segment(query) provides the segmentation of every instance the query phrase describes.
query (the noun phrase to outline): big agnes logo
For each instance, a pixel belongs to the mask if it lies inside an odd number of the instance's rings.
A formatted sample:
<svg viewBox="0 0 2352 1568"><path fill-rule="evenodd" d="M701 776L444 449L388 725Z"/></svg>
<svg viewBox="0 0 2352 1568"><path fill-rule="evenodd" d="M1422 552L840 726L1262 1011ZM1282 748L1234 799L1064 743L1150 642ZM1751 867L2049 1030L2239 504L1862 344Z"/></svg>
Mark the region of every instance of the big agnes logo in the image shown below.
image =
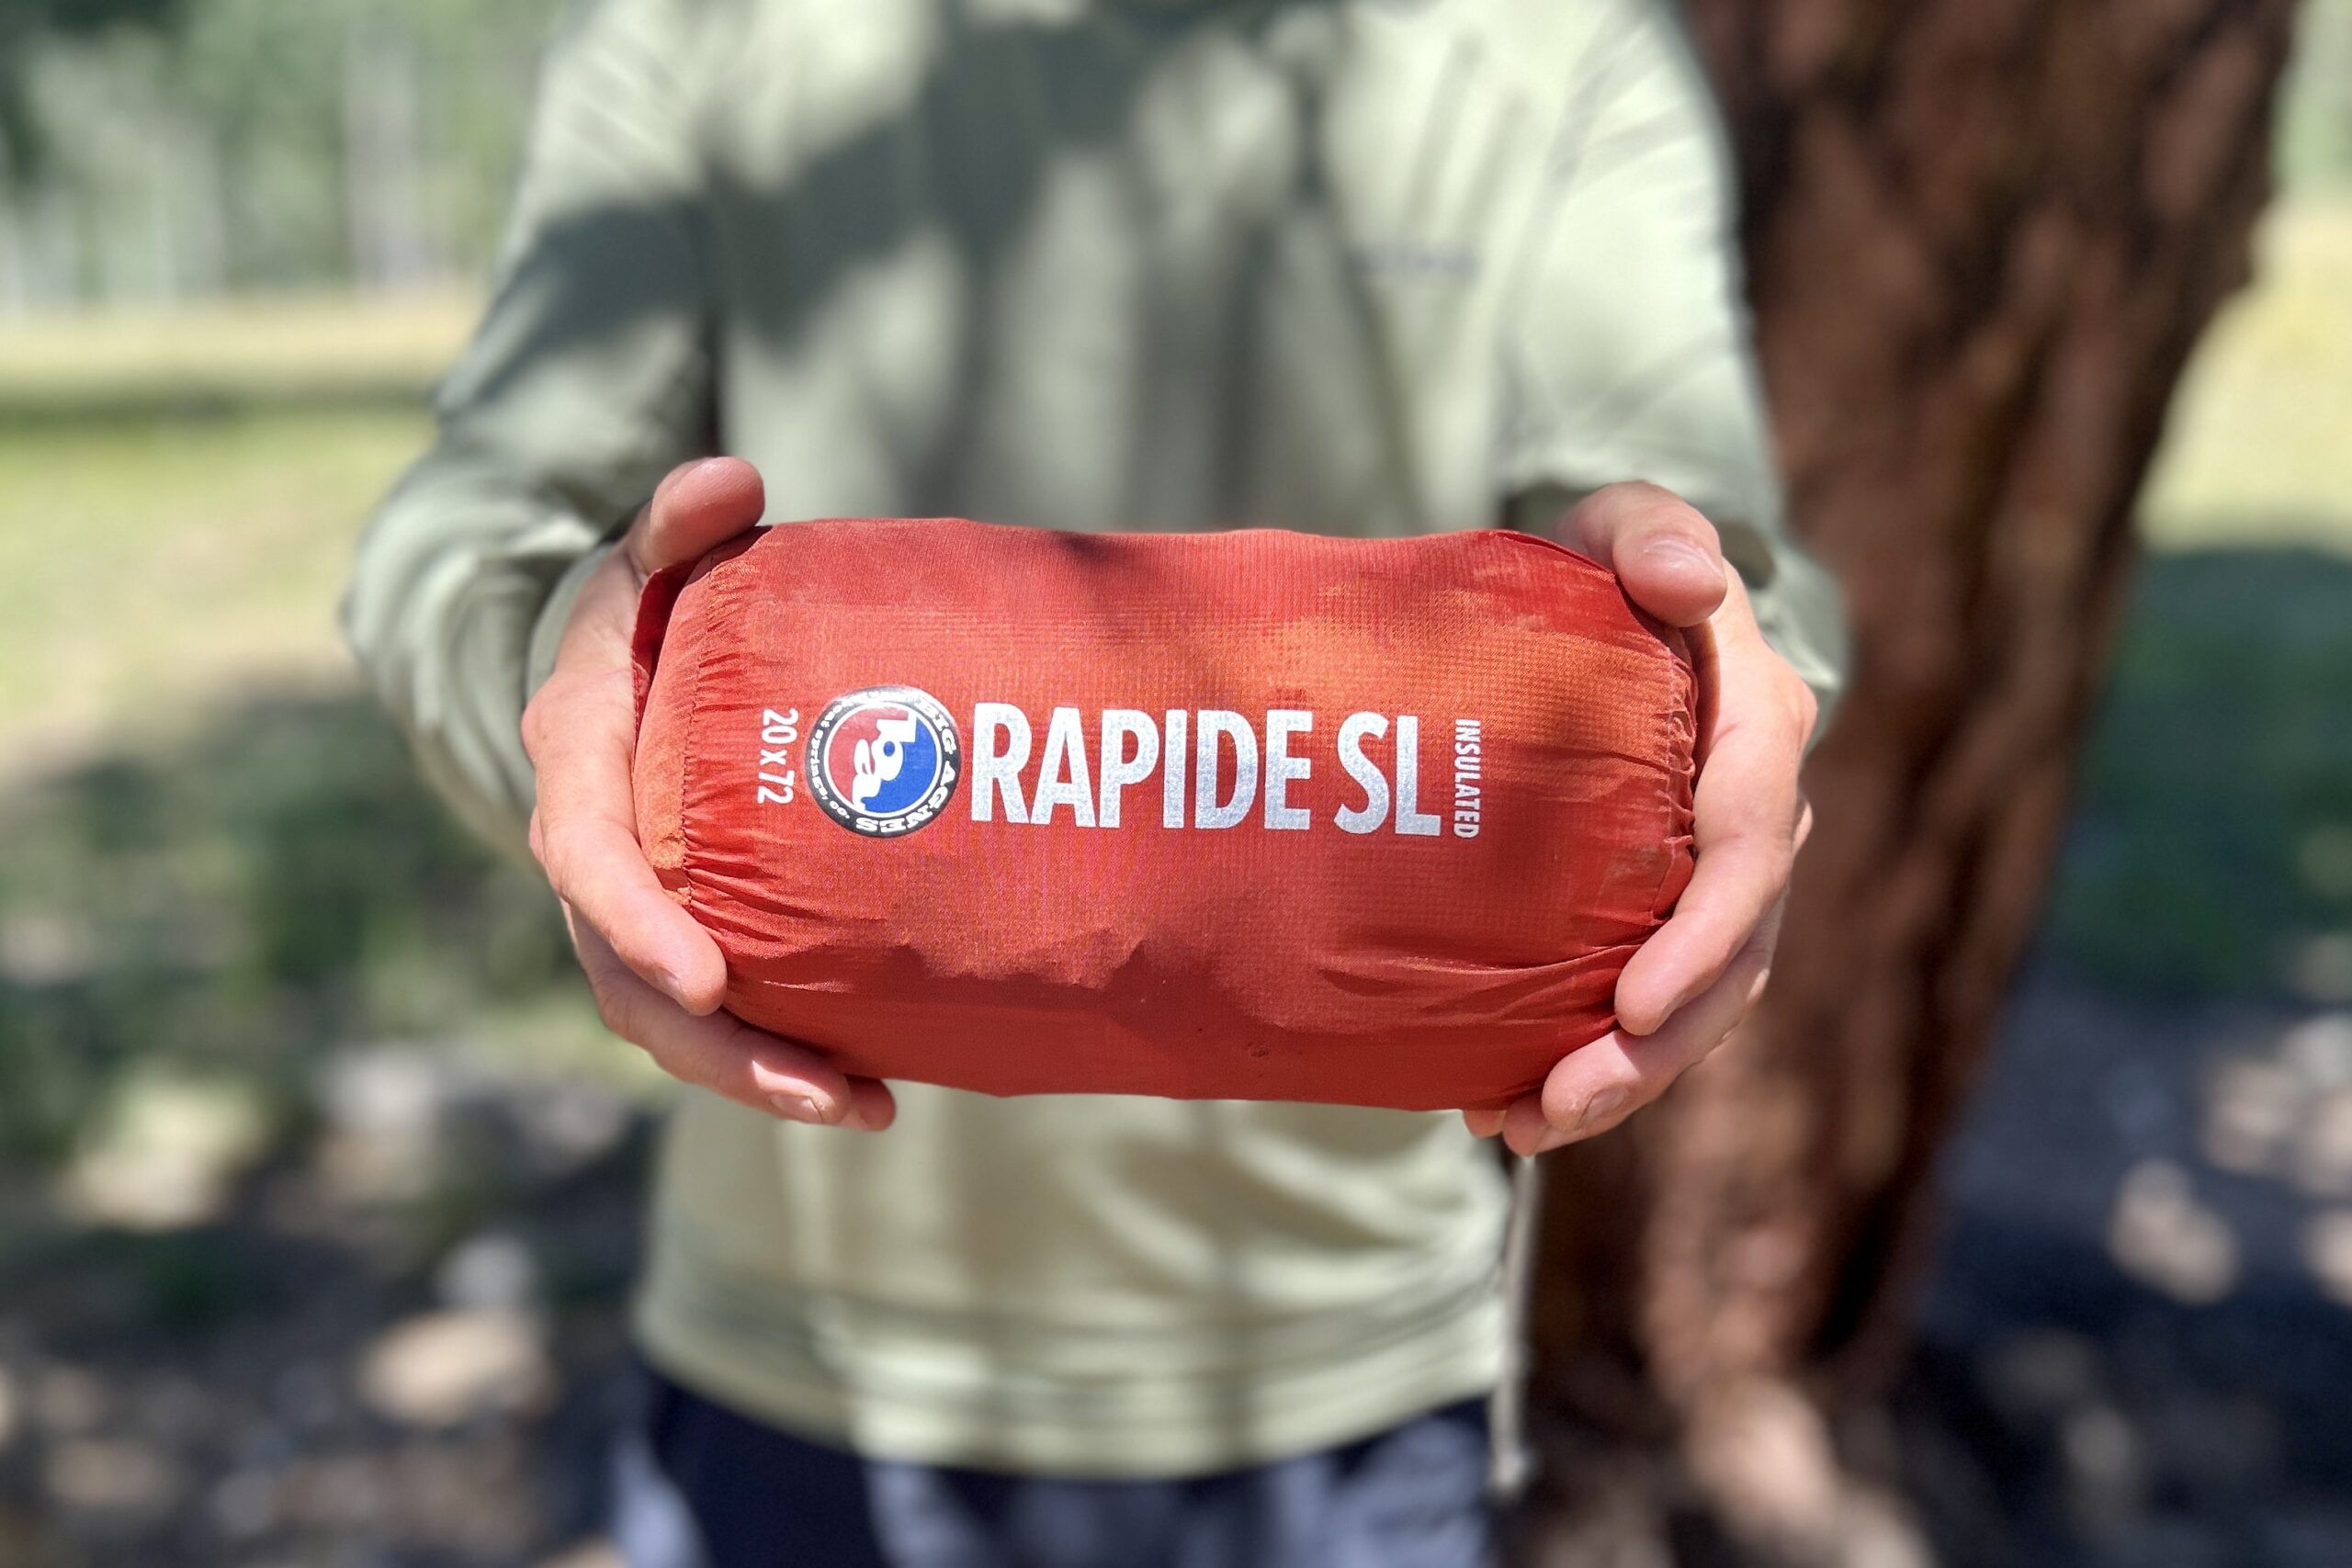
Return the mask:
<svg viewBox="0 0 2352 1568"><path fill-rule="evenodd" d="M879 687L846 694L829 703L809 733L806 768L811 795L830 818L855 832L875 837L897 837L916 830L936 818L953 796L961 770L960 744L955 723L944 706L927 694L912 687Z"/></svg>

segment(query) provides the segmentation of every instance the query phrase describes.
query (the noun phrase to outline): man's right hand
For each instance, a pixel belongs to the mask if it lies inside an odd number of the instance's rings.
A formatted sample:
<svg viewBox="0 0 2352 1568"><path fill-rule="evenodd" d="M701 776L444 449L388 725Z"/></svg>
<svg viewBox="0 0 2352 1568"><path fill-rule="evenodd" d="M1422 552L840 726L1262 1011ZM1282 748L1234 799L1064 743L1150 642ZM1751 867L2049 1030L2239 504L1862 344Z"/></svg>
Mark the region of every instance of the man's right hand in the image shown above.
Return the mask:
<svg viewBox="0 0 2352 1568"><path fill-rule="evenodd" d="M537 775L537 804L530 824L530 844L560 901L577 953L607 1027L642 1048L671 1076L787 1120L876 1130L888 1125L896 1111L888 1088L875 1080L851 1078L806 1046L763 1032L719 1010L727 986L724 958L715 942L664 890L645 858L636 834L631 777L636 726L630 644L639 592L650 573L697 558L755 525L764 507L762 479L750 463L714 457L682 467L670 474L616 547L590 576L566 626L552 672L523 711L522 737Z"/></svg>

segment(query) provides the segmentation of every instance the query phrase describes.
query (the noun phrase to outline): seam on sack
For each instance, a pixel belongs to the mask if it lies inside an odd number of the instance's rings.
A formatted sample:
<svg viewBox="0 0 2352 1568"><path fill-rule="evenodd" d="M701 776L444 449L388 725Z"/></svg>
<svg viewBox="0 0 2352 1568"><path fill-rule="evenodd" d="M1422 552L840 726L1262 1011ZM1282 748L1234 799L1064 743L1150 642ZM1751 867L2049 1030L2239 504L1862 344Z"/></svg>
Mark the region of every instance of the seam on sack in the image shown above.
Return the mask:
<svg viewBox="0 0 2352 1568"><path fill-rule="evenodd" d="M678 810L681 848L680 874L685 896L684 907L691 914L696 908L699 886L695 873L698 847L690 807L700 752L699 741L705 718L702 700L707 672L717 641L711 634L724 595L716 581L726 569L750 553L748 549L714 566L703 575L707 581L712 581L711 603L706 605L701 642L696 650L686 711L687 727L680 761Z"/></svg>
<svg viewBox="0 0 2352 1568"><path fill-rule="evenodd" d="M1699 698L1697 663L1687 631L1660 624L1626 600L1636 622L1648 634L1669 665L1673 700L1658 716L1666 744L1661 750L1674 761L1665 779L1669 826L1679 815L1691 819L1679 824L1679 836L1695 842L1695 784ZM1576 569L1589 581L1601 579L1623 598L1622 580L1604 564L1561 542L1520 529L1498 528L1478 532L1522 547L1532 546ZM1650 911L1658 911L1664 888L1674 878L1678 857L1668 856L1646 902ZM1615 647L1614 640L1579 629L1569 634L1579 642ZM1678 799L1687 793L1691 796L1688 807L1678 812Z"/></svg>
<svg viewBox="0 0 2352 1568"><path fill-rule="evenodd" d="M1697 732L1700 698L1697 663L1690 649L1688 635L1675 628L1671 639L1659 638L1673 675L1676 701L1669 704L1663 716L1668 752L1676 763L1667 782L1669 825L1679 815L1690 819L1679 824L1680 836L1690 840L1695 871L1695 805ZM1648 902L1653 912L1658 910L1663 889L1674 876L1678 857L1669 855ZM1690 797L1687 811L1677 812L1678 801L1687 792ZM1661 917L1661 924L1672 916L1670 910Z"/></svg>

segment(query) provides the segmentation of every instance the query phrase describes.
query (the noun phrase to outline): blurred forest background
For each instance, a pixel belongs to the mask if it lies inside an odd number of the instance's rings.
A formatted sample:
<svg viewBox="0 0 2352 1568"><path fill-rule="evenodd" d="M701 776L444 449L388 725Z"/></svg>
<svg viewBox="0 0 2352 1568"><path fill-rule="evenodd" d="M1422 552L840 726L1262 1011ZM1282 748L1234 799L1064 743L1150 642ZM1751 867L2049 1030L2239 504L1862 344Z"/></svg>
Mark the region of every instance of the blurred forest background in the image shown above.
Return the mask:
<svg viewBox="0 0 2352 1568"><path fill-rule="evenodd" d="M395 739L356 689L331 614L367 511L427 436L424 393L462 341L495 248L538 52L558 0L0 0L0 1564L428 1564L608 1562L594 1529L647 1114L661 1089L596 1029L541 887L467 844L418 790ZM1978 1107L1946 1167L1949 1258L1921 1308L1918 1365L1874 1429L1846 1433L1948 1561L2128 1564L2352 1563L2352 0L2312 0L2290 77L2257 276L2199 349L2143 515L2148 547L2048 912ZM1891 1526L1865 1562L1918 1562Z"/></svg>

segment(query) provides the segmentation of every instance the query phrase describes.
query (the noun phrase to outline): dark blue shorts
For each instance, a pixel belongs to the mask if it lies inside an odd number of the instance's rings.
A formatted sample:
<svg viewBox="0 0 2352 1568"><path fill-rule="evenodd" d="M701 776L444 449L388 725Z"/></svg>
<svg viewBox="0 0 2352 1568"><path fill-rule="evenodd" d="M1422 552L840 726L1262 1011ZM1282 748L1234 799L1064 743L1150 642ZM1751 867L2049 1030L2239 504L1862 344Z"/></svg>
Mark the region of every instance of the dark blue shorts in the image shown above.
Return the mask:
<svg viewBox="0 0 2352 1568"><path fill-rule="evenodd" d="M1339 1449L1215 1476L1176 1481L1072 1481L866 1461L742 1417L650 1373L647 1406L618 1454L615 1534L630 1568L1485 1568L1491 1557L1494 1522L1485 1495L1488 1438L1483 1404L1460 1404Z"/></svg>

